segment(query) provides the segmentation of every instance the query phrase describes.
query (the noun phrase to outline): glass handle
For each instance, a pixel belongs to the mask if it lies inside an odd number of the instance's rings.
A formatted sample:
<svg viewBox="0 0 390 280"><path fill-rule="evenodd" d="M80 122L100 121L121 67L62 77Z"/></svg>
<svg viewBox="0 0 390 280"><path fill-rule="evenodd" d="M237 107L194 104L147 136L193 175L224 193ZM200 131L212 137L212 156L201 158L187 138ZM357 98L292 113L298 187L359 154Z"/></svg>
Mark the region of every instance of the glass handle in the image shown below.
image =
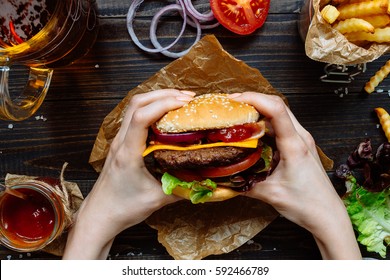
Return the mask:
<svg viewBox="0 0 390 280"><path fill-rule="evenodd" d="M24 89L19 96L11 97L9 90L9 78L10 66L0 66L0 119L18 121L24 120L33 115L42 103L46 95L52 78L53 70L46 68L39 68L31 67L28 80Z"/></svg>

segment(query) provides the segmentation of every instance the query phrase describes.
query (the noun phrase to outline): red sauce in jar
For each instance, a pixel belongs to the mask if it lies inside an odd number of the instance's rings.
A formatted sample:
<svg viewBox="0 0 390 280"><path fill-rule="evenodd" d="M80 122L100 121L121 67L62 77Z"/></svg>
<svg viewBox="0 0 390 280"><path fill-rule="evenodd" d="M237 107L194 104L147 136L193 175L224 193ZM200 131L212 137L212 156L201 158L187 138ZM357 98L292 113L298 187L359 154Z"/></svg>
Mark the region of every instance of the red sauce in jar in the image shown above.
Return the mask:
<svg viewBox="0 0 390 280"><path fill-rule="evenodd" d="M2 232L10 239L17 243L25 243L47 239L52 234L55 223L55 216L53 207L46 197L37 191L25 188L19 188L18 191L26 195L28 199L23 199L8 194L3 199L1 213L1 221L2 227L5 232Z"/></svg>

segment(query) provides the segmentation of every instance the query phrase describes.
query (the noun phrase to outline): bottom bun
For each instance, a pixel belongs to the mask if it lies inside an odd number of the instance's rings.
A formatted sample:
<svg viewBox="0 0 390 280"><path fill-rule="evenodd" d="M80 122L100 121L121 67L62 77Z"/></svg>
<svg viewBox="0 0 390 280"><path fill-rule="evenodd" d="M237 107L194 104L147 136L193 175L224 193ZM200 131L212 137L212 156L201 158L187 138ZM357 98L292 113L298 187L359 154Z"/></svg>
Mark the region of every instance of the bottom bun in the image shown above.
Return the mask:
<svg viewBox="0 0 390 280"><path fill-rule="evenodd" d="M213 195L206 201L204 202L215 202L227 200L237 196L241 194L240 193L228 188L221 187L217 187L213 192ZM190 189L186 189L181 187L176 187L172 192L173 194L188 200L190 200Z"/></svg>

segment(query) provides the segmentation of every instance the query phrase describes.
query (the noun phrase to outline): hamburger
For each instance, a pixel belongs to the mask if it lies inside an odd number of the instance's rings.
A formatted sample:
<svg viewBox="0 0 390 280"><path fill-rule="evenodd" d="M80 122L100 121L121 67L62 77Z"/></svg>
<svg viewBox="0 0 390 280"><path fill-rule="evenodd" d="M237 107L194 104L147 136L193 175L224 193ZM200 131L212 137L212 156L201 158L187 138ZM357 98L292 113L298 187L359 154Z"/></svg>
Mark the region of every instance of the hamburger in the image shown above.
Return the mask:
<svg viewBox="0 0 390 280"><path fill-rule="evenodd" d="M150 171L161 179L163 191L167 194L174 194L190 200L195 204L199 203L221 201L232 198L247 190L256 182L264 180L269 174L272 168L273 149L270 145L265 143L266 135L265 120L253 106L227 98L227 94L212 93L197 96L187 104L180 108L167 113L151 127L147 147L144 153L145 161L149 158L153 162Z"/></svg>

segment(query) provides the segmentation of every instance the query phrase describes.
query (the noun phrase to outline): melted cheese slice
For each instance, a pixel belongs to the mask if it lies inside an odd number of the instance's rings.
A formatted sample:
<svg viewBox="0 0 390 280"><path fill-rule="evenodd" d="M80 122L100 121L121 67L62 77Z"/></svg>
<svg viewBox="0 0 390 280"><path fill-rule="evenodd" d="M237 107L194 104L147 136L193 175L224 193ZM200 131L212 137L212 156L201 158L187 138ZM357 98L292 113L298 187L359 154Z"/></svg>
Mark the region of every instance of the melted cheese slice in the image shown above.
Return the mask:
<svg viewBox="0 0 390 280"><path fill-rule="evenodd" d="M185 146L179 146L163 144L149 145L143 153L143 157L144 157L152 152L156 150L176 150L180 151L193 150L205 148L219 147L224 146L230 146L248 148L256 148L258 144L258 139L253 139L244 141L236 142L228 142L230 143L220 142L212 143L195 145Z"/></svg>

